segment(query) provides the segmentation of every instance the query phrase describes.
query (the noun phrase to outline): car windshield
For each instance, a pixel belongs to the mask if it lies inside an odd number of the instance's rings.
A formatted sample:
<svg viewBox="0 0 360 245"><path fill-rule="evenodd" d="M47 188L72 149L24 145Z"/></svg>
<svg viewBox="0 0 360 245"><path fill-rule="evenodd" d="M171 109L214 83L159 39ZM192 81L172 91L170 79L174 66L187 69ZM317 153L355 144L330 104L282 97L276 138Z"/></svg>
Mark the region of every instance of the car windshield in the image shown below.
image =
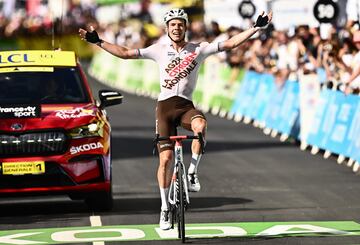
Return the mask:
<svg viewBox="0 0 360 245"><path fill-rule="evenodd" d="M90 102L90 97L81 78L78 68L72 67L54 67L56 68L47 69L43 71L37 71L40 69L34 69L34 71L6 72L0 72L0 87L3 91L0 95L0 104L55 104L78 103L86 103Z"/></svg>

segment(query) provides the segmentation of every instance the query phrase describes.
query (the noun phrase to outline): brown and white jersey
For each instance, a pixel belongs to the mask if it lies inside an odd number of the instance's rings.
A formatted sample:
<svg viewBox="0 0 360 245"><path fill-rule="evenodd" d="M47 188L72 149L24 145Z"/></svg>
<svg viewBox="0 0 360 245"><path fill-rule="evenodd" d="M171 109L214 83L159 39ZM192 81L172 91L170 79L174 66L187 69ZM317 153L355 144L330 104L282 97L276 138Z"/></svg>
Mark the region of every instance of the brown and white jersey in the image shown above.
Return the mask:
<svg viewBox="0 0 360 245"><path fill-rule="evenodd" d="M171 43L157 43L143 49L139 49L139 58L150 59L156 61L159 67L160 83L161 91L158 98L158 101L162 101L174 96L179 96L192 101L192 94L195 88L198 75L199 68L204 59L210 55L220 51L219 48L219 43L211 43L203 42L198 44L192 43L186 43L184 47L178 53L173 47Z"/></svg>

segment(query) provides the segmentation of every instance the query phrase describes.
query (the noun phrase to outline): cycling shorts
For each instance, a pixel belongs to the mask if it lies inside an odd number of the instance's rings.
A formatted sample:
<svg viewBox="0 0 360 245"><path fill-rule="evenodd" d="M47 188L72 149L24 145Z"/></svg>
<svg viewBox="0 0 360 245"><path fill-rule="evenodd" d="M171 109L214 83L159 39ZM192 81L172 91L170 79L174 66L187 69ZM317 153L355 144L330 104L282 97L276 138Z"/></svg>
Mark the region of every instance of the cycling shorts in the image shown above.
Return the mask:
<svg viewBox="0 0 360 245"><path fill-rule="evenodd" d="M195 108L192 102L179 96L175 96L168 99L162 101L158 101L156 109L156 132L160 137L177 135L177 127L180 126L187 130L192 131L191 124L192 120L199 118L206 119L203 113ZM174 143L170 141L160 141L158 147L159 152L166 150L170 150L174 149Z"/></svg>

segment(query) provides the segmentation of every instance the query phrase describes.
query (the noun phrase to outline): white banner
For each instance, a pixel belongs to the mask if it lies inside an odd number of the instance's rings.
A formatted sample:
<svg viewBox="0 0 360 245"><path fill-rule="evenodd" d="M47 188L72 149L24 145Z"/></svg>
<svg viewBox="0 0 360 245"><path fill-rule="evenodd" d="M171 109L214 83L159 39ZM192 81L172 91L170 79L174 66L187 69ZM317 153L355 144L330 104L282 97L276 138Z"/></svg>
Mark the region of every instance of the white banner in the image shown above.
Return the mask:
<svg viewBox="0 0 360 245"><path fill-rule="evenodd" d="M318 78L316 74L310 74L308 75L303 75L299 77L300 93L300 138L302 142L305 142L313 124L313 121L317 106L317 104L320 94L320 84Z"/></svg>
<svg viewBox="0 0 360 245"><path fill-rule="evenodd" d="M319 25L313 14L313 8L317 0L304 0L300 1L288 0L277 0L272 3L271 8L273 12L273 23L276 29L281 30L285 30L295 26L302 25L317 26Z"/></svg>

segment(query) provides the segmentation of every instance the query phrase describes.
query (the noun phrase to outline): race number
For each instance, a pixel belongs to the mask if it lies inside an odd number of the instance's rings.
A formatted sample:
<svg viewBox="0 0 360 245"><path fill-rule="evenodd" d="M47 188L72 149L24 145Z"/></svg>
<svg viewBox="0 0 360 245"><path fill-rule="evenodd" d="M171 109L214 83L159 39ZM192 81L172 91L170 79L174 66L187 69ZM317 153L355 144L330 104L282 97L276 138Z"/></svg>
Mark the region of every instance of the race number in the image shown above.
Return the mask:
<svg viewBox="0 0 360 245"><path fill-rule="evenodd" d="M320 23L330 23L334 21L337 17L339 13L339 9L338 4L334 2L331 0L318 0L314 6L313 10L314 16Z"/></svg>
<svg viewBox="0 0 360 245"><path fill-rule="evenodd" d="M248 19L252 18L255 14L256 10L256 6L250 1L252 0L243 0L239 5L238 10L241 17L245 19L248 18Z"/></svg>

